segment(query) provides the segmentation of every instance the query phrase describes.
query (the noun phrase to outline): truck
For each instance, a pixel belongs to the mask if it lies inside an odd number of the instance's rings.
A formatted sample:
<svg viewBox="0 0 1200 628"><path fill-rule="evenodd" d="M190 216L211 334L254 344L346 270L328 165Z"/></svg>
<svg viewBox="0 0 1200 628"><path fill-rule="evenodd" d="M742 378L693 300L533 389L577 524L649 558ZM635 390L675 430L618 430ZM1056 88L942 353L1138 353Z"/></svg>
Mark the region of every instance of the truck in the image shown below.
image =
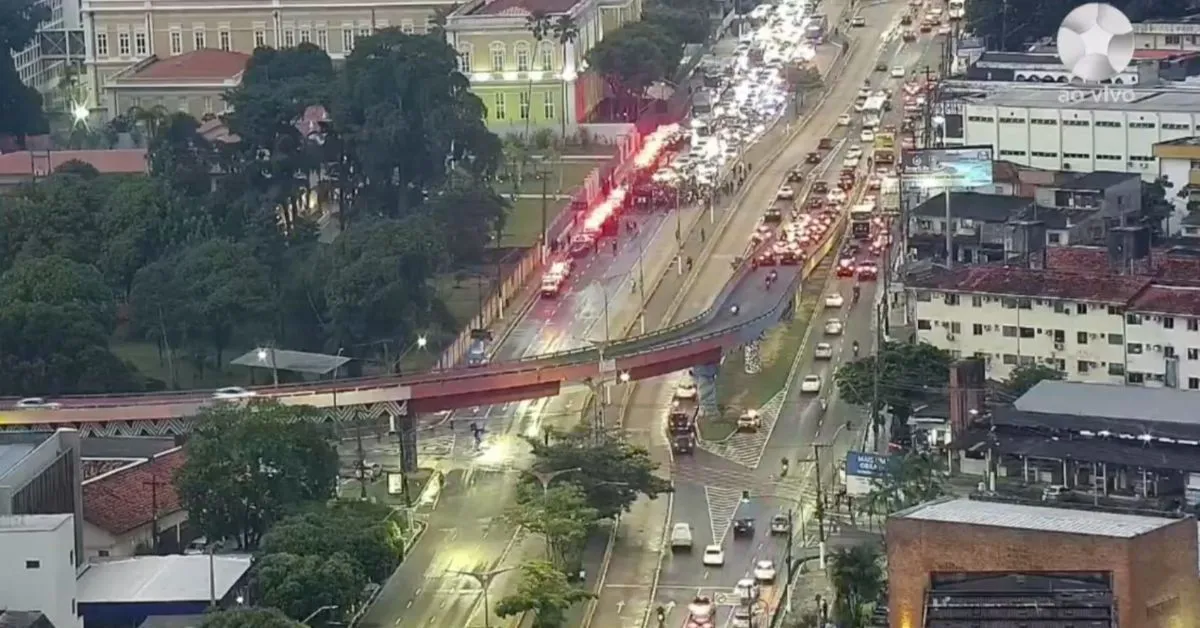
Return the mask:
<svg viewBox="0 0 1200 628"><path fill-rule="evenodd" d="M694 452L696 441L696 421L699 411L699 406L696 399L688 399L676 397L673 401L667 417L667 429L673 452L681 454L688 454Z"/></svg>

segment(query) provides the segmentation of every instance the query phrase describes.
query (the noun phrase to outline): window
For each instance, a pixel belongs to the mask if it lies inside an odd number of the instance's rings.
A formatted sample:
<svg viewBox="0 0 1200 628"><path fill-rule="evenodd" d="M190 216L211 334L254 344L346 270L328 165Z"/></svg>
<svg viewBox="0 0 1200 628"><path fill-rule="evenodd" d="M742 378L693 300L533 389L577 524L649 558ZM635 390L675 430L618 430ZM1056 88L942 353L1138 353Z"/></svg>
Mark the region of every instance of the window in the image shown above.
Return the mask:
<svg viewBox="0 0 1200 628"><path fill-rule="evenodd" d="M1164 358L1176 358L1177 356L1174 347L1166 344L1163 348Z"/></svg>
<svg viewBox="0 0 1200 628"><path fill-rule="evenodd" d="M944 301L945 305L959 305L959 295L952 293L947 293L944 297Z"/></svg>
<svg viewBox="0 0 1200 628"><path fill-rule="evenodd" d="M514 48L517 70L519 72L528 72L530 69L530 53L528 45L523 42L519 42Z"/></svg>
<svg viewBox="0 0 1200 628"><path fill-rule="evenodd" d="M1200 360L1200 348L1187 348L1187 360Z"/></svg>
<svg viewBox="0 0 1200 628"><path fill-rule="evenodd" d="M1164 44L1172 46L1181 45L1181 35L1164 35Z"/></svg>
<svg viewBox="0 0 1200 628"><path fill-rule="evenodd" d="M288 48L295 47L296 43L296 35L295 30L289 28L283 30L283 47Z"/></svg>
<svg viewBox="0 0 1200 628"><path fill-rule="evenodd" d="M1071 304L1059 301L1055 301L1053 304L1053 308L1056 313L1069 313Z"/></svg>
<svg viewBox="0 0 1200 628"><path fill-rule="evenodd" d="M543 107L543 112L545 120L551 120L555 119L555 96L553 92L547 92L544 94Z"/></svg>
<svg viewBox="0 0 1200 628"><path fill-rule="evenodd" d="M1004 337L1017 337L1017 327L1015 326L1006 325L1002 327L1002 333Z"/></svg>
<svg viewBox="0 0 1200 628"><path fill-rule="evenodd" d="M316 45L323 50L328 50L329 46L329 36L327 28L319 26L315 33L316 37Z"/></svg>
<svg viewBox="0 0 1200 628"><path fill-rule="evenodd" d="M40 560L25 560L25 569L40 569Z"/></svg>
<svg viewBox="0 0 1200 628"><path fill-rule="evenodd" d="M373 28L369 25L359 27L358 32L359 36L364 37L370 37L373 33Z"/></svg>
<svg viewBox="0 0 1200 628"><path fill-rule="evenodd" d="M1011 354L1004 354L1002 357L1003 364L1008 365L1016 365L1018 362L1018 356Z"/></svg>
<svg viewBox="0 0 1200 628"><path fill-rule="evenodd" d="M231 32L228 30L219 30L218 37L219 48L224 51L229 51L232 49Z"/></svg>
<svg viewBox="0 0 1200 628"><path fill-rule="evenodd" d="M182 32L177 30L172 30L169 34L169 46L171 55L179 55L183 53L183 49Z"/></svg>
<svg viewBox="0 0 1200 628"><path fill-rule="evenodd" d="M267 47L268 44L267 39L267 35L266 24L262 22L258 22L253 25L254 30L253 33L253 41L255 49L260 48Z"/></svg>
<svg viewBox="0 0 1200 628"><path fill-rule="evenodd" d="M1116 306L1110 305L1106 307L1109 315L1117 316L1121 315L1121 310Z"/></svg>
<svg viewBox="0 0 1200 628"><path fill-rule="evenodd" d="M1200 319L1189 318L1187 321L1187 331L1200 331Z"/></svg>
<svg viewBox="0 0 1200 628"><path fill-rule="evenodd" d="M503 43L495 42L490 47L491 68L493 72L501 72L504 70L505 62L505 48Z"/></svg>
<svg viewBox="0 0 1200 628"><path fill-rule="evenodd" d="M1188 388L1192 390L1200 389L1200 378L1192 377L1188 377Z"/></svg>
<svg viewBox="0 0 1200 628"><path fill-rule="evenodd" d="M213 102L211 96L203 96L203 113L208 114L213 113Z"/></svg>
<svg viewBox="0 0 1200 628"><path fill-rule="evenodd" d="M502 120L506 119L506 109L505 94L502 92L495 93L493 98L494 104L495 118L498 120Z"/></svg>
<svg viewBox="0 0 1200 628"><path fill-rule="evenodd" d="M1019 334L1020 338L1028 339L1035 337L1035 332L1034 328L1028 327L1019 327Z"/></svg>
<svg viewBox="0 0 1200 628"><path fill-rule="evenodd" d="M1028 310L1032 309L1032 300L1028 298L1022 298L1017 300L1017 307L1020 309L1024 309Z"/></svg>
<svg viewBox="0 0 1200 628"><path fill-rule="evenodd" d="M1129 325L1139 325L1142 323L1142 319L1140 315L1131 313L1126 315L1126 323Z"/></svg>
<svg viewBox="0 0 1200 628"><path fill-rule="evenodd" d="M931 330L932 326L930 321L926 319L919 319L917 322L917 328L920 330Z"/></svg>
<svg viewBox="0 0 1200 628"><path fill-rule="evenodd" d="M95 55L98 57L107 57L109 54L109 40L107 32L97 32L95 36Z"/></svg>
<svg viewBox="0 0 1200 628"><path fill-rule="evenodd" d="M343 52L349 53L353 50L355 42L355 32L351 26L344 26L342 32L342 40Z"/></svg>
<svg viewBox="0 0 1200 628"><path fill-rule="evenodd" d="M1080 315L1086 315L1088 312L1088 307L1086 303L1076 303L1076 313Z"/></svg>
<svg viewBox="0 0 1200 628"><path fill-rule="evenodd" d="M957 334L961 333L961 322L952 322L948 324L950 328L950 333Z"/></svg>
<svg viewBox="0 0 1200 628"><path fill-rule="evenodd" d="M1125 371L1123 364L1119 363L1108 363L1108 374L1112 376L1123 376Z"/></svg>
<svg viewBox="0 0 1200 628"><path fill-rule="evenodd" d="M1174 317L1168 316L1164 316L1162 319L1162 324L1163 328L1168 329L1175 329L1175 321Z"/></svg>
<svg viewBox="0 0 1200 628"><path fill-rule="evenodd" d="M131 55L131 35L127 32L122 32L118 34L118 55L122 57L127 57Z"/></svg>
<svg viewBox="0 0 1200 628"><path fill-rule="evenodd" d="M531 103L530 99L530 95L528 91L521 91L519 94L519 120L528 120L530 116Z"/></svg>
<svg viewBox="0 0 1200 628"><path fill-rule="evenodd" d="M1059 343L1060 344L1065 342L1065 330L1053 330L1052 335L1055 343Z"/></svg>
<svg viewBox="0 0 1200 628"><path fill-rule="evenodd" d="M104 558L105 557L109 557L109 550L98 550L98 557Z"/></svg>
<svg viewBox="0 0 1200 628"><path fill-rule="evenodd" d="M978 336L983 335L983 325L977 323L972 326L973 335Z"/></svg>
<svg viewBox="0 0 1200 628"><path fill-rule="evenodd" d="M983 300L981 296L972 296L972 307L982 307L983 303Z"/></svg>
<svg viewBox="0 0 1200 628"><path fill-rule="evenodd" d="M149 53L147 35L145 31L138 31L134 33L134 52L136 56L147 56Z"/></svg>
<svg viewBox="0 0 1200 628"><path fill-rule="evenodd" d="M206 31L202 28L194 28L193 33L194 50L198 50L206 48Z"/></svg>
<svg viewBox="0 0 1200 628"><path fill-rule="evenodd" d="M1110 333L1108 336L1108 343L1111 345L1116 345L1118 346L1124 344L1124 338L1122 334L1114 334Z"/></svg>
<svg viewBox="0 0 1200 628"><path fill-rule="evenodd" d="M930 302L932 299L932 293L925 291L916 291L916 300L920 302Z"/></svg>
<svg viewBox="0 0 1200 628"><path fill-rule="evenodd" d="M1016 309L1017 305L1015 299L1009 298L1004 298L1002 301L1002 307L1006 309Z"/></svg>
<svg viewBox="0 0 1200 628"><path fill-rule="evenodd" d="M464 45L459 52L460 72L469 73L473 70L473 48L469 45Z"/></svg>
<svg viewBox="0 0 1200 628"><path fill-rule="evenodd" d="M1127 343L1127 349L1128 353L1133 354L1143 354L1143 345L1140 343Z"/></svg>
<svg viewBox="0 0 1200 628"><path fill-rule="evenodd" d="M306 26L302 26L299 30L299 40L301 43L312 42L312 34L311 27Z"/></svg>
<svg viewBox="0 0 1200 628"><path fill-rule="evenodd" d="M1083 360L1077 362L1077 371L1081 374L1085 374L1089 372L1090 367L1090 363L1087 361L1081 361Z"/></svg>
<svg viewBox="0 0 1200 628"><path fill-rule="evenodd" d="M541 42L539 52L539 68L541 71L548 72L552 70L553 66L553 46L548 42Z"/></svg>
<svg viewBox="0 0 1200 628"><path fill-rule="evenodd" d="M1143 384L1145 380L1145 377L1143 373L1135 372L1129 372L1126 376L1127 383L1132 384Z"/></svg>
<svg viewBox="0 0 1200 628"><path fill-rule="evenodd" d="M1088 344L1088 332L1077 332L1076 336L1076 340L1077 344Z"/></svg>

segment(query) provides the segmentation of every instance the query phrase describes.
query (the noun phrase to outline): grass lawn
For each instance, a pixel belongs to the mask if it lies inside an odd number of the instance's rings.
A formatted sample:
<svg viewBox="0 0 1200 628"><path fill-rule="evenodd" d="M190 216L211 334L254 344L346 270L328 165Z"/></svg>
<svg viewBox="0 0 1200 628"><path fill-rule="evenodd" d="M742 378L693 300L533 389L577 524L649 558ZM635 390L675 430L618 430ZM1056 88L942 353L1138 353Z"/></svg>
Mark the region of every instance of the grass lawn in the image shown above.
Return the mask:
<svg viewBox="0 0 1200 628"><path fill-rule="evenodd" d="M538 242L542 228L542 198L520 198L512 202L499 245L502 248L524 248L534 246ZM565 199L548 198L546 202L546 223L551 224L559 213L567 208L569 202Z"/></svg>
<svg viewBox="0 0 1200 628"><path fill-rule="evenodd" d="M617 147L613 145L605 144L598 142L593 142L586 145L568 145L563 150L563 155L570 157L575 156L609 157L617 153Z"/></svg>
<svg viewBox="0 0 1200 628"><path fill-rule="evenodd" d="M250 383L249 369L227 365L219 370L212 368L211 362L200 372L192 361L181 356L175 358L175 365L179 383L181 389L214 389L226 386L245 385ZM162 381L170 388L172 380L169 366L165 359L160 361L157 346L151 342L128 340L114 340L111 344L111 351L120 358L133 364L142 375ZM236 351L226 355L227 360L237 357Z"/></svg>
<svg viewBox="0 0 1200 628"><path fill-rule="evenodd" d="M743 409L761 407L781 390L787 384L787 378L819 302L832 266L831 258L827 258L804 283L799 310L790 322L778 325L767 333L760 346L762 367L760 373L751 375L744 372L744 351L730 352L723 363L717 380L718 402L723 411L720 416L706 421L702 420L699 425L703 439L720 442L736 430L736 419Z"/></svg>
<svg viewBox="0 0 1200 628"><path fill-rule="evenodd" d="M545 177L545 190L549 196L568 194L572 193L587 177L591 172L604 162L600 161L585 160L587 161L567 161L551 164L549 172ZM542 177L528 172L517 193L524 195L541 195L543 188ZM497 184L496 190L502 195L509 196L513 193L512 183L508 181L502 181Z"/></svg>

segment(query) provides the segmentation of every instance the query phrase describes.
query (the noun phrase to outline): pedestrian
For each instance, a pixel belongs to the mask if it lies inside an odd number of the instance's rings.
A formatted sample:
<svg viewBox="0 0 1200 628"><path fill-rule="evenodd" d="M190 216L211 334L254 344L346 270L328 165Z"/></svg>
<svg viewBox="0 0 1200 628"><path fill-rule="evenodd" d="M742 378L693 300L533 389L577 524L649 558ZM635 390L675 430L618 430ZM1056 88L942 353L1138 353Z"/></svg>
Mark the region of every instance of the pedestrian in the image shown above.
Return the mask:
<svg viewBox="0 0 1200 628"><path fill-rule="evenodd" d="M614 256L617 254L618 250L618 241L614 238L611 244L612 248L612 252Z"/></svg>
<svg viewBox="0 0 1200 628"><path fill-rule="evenodd" d="M701 242L704 243L706 239L706 232L704 228L701 228L700 233Z"/></svg>
<svg viewBox="0 0 1200 628"><path fill-rule="evenodd" d="M689 272L692 270L693 266L693 260L690 256L686 258L686 263L687 271Z"/></svg>

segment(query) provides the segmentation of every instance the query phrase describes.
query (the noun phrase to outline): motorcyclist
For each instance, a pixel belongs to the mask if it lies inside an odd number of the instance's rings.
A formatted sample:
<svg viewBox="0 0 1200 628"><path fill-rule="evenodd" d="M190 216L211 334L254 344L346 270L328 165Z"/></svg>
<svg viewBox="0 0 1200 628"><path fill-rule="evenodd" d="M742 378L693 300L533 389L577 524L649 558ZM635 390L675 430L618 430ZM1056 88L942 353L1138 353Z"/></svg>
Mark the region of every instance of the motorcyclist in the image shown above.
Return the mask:
<svg viewBox="0 0 1200 628"><path fill-rule="evenodd" d="M853 300L856 304L859 299L861 290L860 286L856 284L853 287Z"/></svg>
<svg viewBox="0 0 1200 628"><path fill-rule="evenodd" d="M786 476L789 468L789 459L785 457L781 459L781 477Z"/></svg>
<svg viewBox="0 0 1200 628"><path fill-rule="evenodd" d="M854 341L852 344L852 349L854 356L858 357L860 346L858 341Z"/></svg>
<svg viewBox="0 0 1200 628"><path fill-rule="evenodd" d="M738 305L735 304L731 306L730 310L732 314L736 316L739 312L740 310Z"/></svg>
<svg viewBox="0 0 1200 628"><path fill-rule="evenodd" d="M826 399L822 397L819 401L820 407L822 412L826 411L828 407L828 403Z"/></svg>

